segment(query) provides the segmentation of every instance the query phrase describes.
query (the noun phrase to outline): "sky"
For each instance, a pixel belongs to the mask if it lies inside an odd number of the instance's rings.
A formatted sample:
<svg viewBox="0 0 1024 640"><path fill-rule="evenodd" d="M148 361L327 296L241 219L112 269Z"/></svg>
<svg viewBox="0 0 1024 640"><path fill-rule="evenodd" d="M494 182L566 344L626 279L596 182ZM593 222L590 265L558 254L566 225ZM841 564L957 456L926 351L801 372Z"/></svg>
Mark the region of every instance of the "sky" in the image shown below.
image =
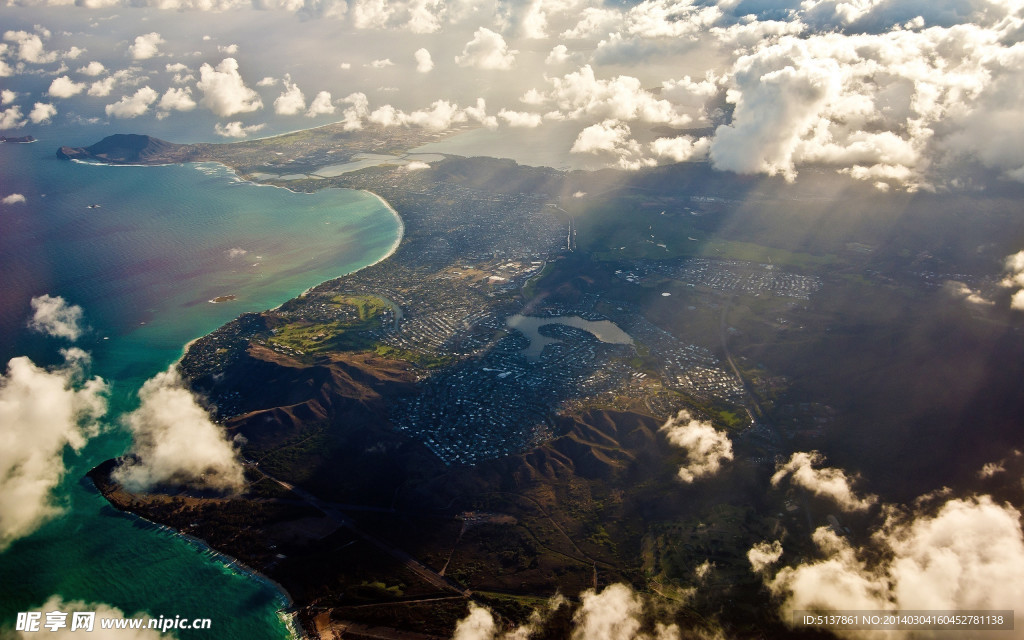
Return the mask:
<svg viewBox="0 0 1024 640"><path fill-rule="evenodd" d="M521 137L565 155L627 170L684 161L705 161L722 170L794 179L809 166L845 174L883 191L972 189L961 177L984 169L997 181L1024 182L1024 0L648 0L626 4L593 0L89 0L0 0L0 131L5 135L37 134L49 127L98 127L115 132L177 132L176 142L239 140L341 121L353 130L373 125L445 130L457 124L531 135ZM799 452L777 467L773 485L794 485L833 500L840 511L881 510L878 530L861 549L823 528L814 535L823 558L779 566L784 550L779 540L758 543L747 556L786 612L825 604L850 608L999 608L1024 600L1024 543L1018 511L984 496L922 496L921 504L902 510L857 491L858 478L832 466L817 452ZM64 365L45 371L24 358L12 360L0 383L0 419L26 426L23 436L0 448L0 469L6 471L0 551L58 513L49 496L63 474L61 453L84 445L106 410L106 383L85 374L88 355L73 346L83 313L58 297L33 299L33 329L68 341ZM155 377L140 391L140 408L127 419L136 442L122 480L142 486L161 481L200 478L215 488L232 489L242 482L236 449L210 422L172 370ZM681 414L664 425L666 440L688 452L680 482L696 483L732 464L732 443L711 425ZM642 604L621 585L585 596L578 628L614 624L635 638ZM1024 310L1024 256L1024 251L1006 258L1004 285L1014 289L1013 307ZM495 638L491 615L481 609L468 616L461 638ZM200 468L181 468L179 451L197 441L211 454ZM186 415L184 438L170 438L165 414ZM1022 461L1016 452L978 472L998 475ZM3 207L25 204L21 194L1 194ZM880 552L889 560L873 566L866 559ZM44 400L31 406L15 401L29 396ZM600 611L620 612L605 621Z"/></svg>
<svg viewBox="0 0 1024 640"><path fill-rule="evenodd" d="M721 170L796 178L802 167L823 166L884 189L963 189L964 167L988 170L997 180L1024 181L1024 108L1018 101L1024 87L1024 4L1019 0L688 0L650 0L631 4L584 0L400 0L6 0L0 49L0 131L13 136L55 124L108 124L112 131L161 132L171 123L191 141L243 139L343 120L353 128L374 124L443 130L460 123L507 131L534 131L531 144L546 140L568 157L586 158L596 165L633 169L688 160L708 161Z"/></svg>

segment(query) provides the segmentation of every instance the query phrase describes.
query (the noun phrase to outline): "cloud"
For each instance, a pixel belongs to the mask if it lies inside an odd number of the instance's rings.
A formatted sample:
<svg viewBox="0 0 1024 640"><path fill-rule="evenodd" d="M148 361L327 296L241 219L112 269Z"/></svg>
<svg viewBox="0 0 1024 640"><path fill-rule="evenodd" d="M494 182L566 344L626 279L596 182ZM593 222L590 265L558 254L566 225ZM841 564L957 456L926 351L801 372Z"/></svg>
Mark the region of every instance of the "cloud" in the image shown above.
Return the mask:
<svg viewBox="0 0 1024 640"><path fill-rule="evenodd" d="M639 618L643 610L643 602L639 595L634 593L628 586L621 584L612 584L599 593L594 590L587 590L580 596L581 604L573 619L576 626L573 632L573 640L634 638L641 625Z"/></svg>
<svg viewBox="0 0 1024 640"><path fill-rule="evenodd" d="M138 60L149 59L159 54L158 46L166 42L158 32L152 32L136 37L133 45L129 46L129 51L133 59Z"/></svg>
<svg viewBox="0 0 1024 640"><path fill-rule="evenodd" d="M16 58L21 61L36 64L44 64L56 61L59 53L46 51L40 35L19 30L15 31L11 30L4 33L4 40L13 43L17 46ZM47 38L49 33L45 32Z"/></svg>
<svg viewBox="0 0 1024 640"><path fill-rule="evenodd" d="M430 164L422 161L412 161L405 165L404 168L408 172L430 169Z"/></svg>
<svg viewBox="0 0 1024 640"><path fill-rule="evenodd" d="M123 96L118 102L106 105L105 111L108 116L119 118L132 118L137 117L146 113L151 105L158 99L159 94L148 86L140 88L135 94L128 96Z"/></svg>
<svg viewBox="0 0 1024 640"><path fill-rule="evenodd" d="M659 138L650 143L651 150L656 157L669 159L675 162L682 162L694 160L702 160L706 158L710 147L710 138L706 137L695 139L690 136L681 136L673 138Z"/></svg>
<svg viewBox="0 0 1024 640"><path fill-rule="evenodd" d="M243 138L261 130L266 126L262 123L254 125L245 126L239 121L233 121L225 124L216 123L214 129L216 134L223 137L236 138Z"/></svg>
<svg viewBox="0 0 1024 640"><path fill-rule="evenodd" d="M646 38L694 38L721 18L724 12L717 6L702 6L687 2L679 2L675 0L646 0L628 10L625 17L625 30L628 34Z"/></svg>
<svg viewBox="0 0 1024 640"><path fill-rule="evenodd" d="M216 425L184 384L176 368L173 364L169 369L148 380L139 392L141 406L124 419L134 438L131 449L113 474L115 479L133 491L147 490L159 484L176 483L225 491L239 491L245 484L243 469L236 450L220 426Z"/></svg>
<svg viewBox="0 0 1024 640"><path fill-rule="evenodd" d="M568 49L564 44L559 44L552 48L545 60L545 64L550 65L557 65L562 64L568 61L570 57L568 53Z"/></svg>
<svg viewBox="0 0 1024 640"><path fill-rule="evenodd" d="M606 36L622 23L623 17L619 10L594 7L587 7L583 11L579 20L574 27L561 33L561 38L576 39L583 39Z"/></svg>
<svg viewBox="0 0 1024 640"><path fill-rule="evenodd" d="M496 116L503 120L511 127L534 128L539 126L542 122L542 118L540 114L502 109Z"/></svg>
<svg viewBox="0 0 1024 640"><path fill-rule="evenodd" d="M78 73L88 76L94 77L103 74L106 70L105 66L101 63L97 61L91 61L86 65L78 69Z"/></svg>
<svg viewBox="0 0 1024 640"><path fill-rule="evenodd" d="M348 7L347 3L343 0L304 0L302 6L295 14L301 19L332 18L342 18L347 13Z"/></svg>
<svg viewBox="0 0 1024 640"><path fill-rule="evenodd" d="M709 423L697 420L687 410L682 410L674 418L670 418L661 428L671 444L686 449L687 455L686 465L680 468L678 475L684 482L691 483L696 479L716 474L719 470L723 461L729 461L733 459L732 442L725 433L717 430Z"/></svg>
<svg viewBox="0 0 1024 640"><path fill-rule="evenodd" d="M461 123L467 121L467 116L465 112L459 109L458 105L444 100L438 100L433 103L429 109L423 109L407 113L397 109L390 105L384 105L368 115L370 121L381 126L416 126L436 130L445 130L457 123Z"/></svg>
<svg viewBox="0 0 1024 640"><path fill-rule="evenodd" d="M850 486L857 476L851 478L841 469L827 467L816 469L812 465L820 465L825 459L817 450L811 452L794 452L787 463L778 465L776 471L771 480L772 484L776 486L785 478L790 477L793 484L809 490L817 495L829 498L846 511L864 511L877 502L877 496L871 495L860 498Z"/></svg>
<svg viewBox="0 0 1024 640"><path fill-rule="evenodd" d="M324 91L320 91L315 97L311 103L306 115L308 117L314 117L327 114L333 114L336 109L333 103L330 92Z"/></svg>
<svg viewBox="0 0 1024 640"><path fill-rule="evenodd" d="M547 78L552 88L544 95L571 119L590 118L609 118L626 122L638 120L650 123L662 123L677 126L689 123L693 119L686 114L680 113L670 101L656 97L652 92L643 89L640 79L629 76L619 76L606 80L598 80L591 65L587 65L562 77Z"/></svg>
<svg viewBox="0 0 1024 640"><path fill-rule="evenodd" d="M395 65L390 59L384 58L386 59L376 59L370 62L367 66L376 69L380 69L389 67Z"/></svg>
<svg viewBox="0 0 1024 640"><path fill-rule="evenodd" d="M41 606L30 610L43 613L42 622L45 622L45 616L47 612L57 611L70 614L67 619L67 627L52 631L45 627L41 627L47 637L59 640L74 640L88 634L81 629L71 630L73 616L73 612L94 612L96 619L122 620L126 617L123 611L105 603L101 603L78 601L65 601L60 595L53 595ZM165 637L159 629L120 629L114 634L120 640L160 640ZM31 640L39 636L39 632L19 631L15 637L24 640ZM130 618L147 620L151 617L142 612L136 612ZM96 622L93 627L98 631L100 626ZM144 622L142 626L146 626L149 622Z"/></svg>
<svg viewBox="0 0 1024 640"><path fill-rule="evenodd" d="M68 98L84 91L86 87L85 83L77 83L73 81L66 75L55 78L52 82L48 90L48 95L59 98Z"/></svg>
<svg viewBox="0 0 1024 640"><path fill-rule="evenodd" d="M474 106L468 107L463 111L469 119L477 122L489 129L496 129L498 126L497 117L487 115L486 110L486 101L482 98L478 98Z"/></svg>
<svg viewBox="0 0 1024 640"><path fill-rule="evenodd" d="M237 44L231 44L229 45L218 45L217 49L219 53L230 55L234 55L238 53L239 47Z"/></svg>
<svg viewBox="0 0 1024 640"><path fill-rule="evenodd" d="M93 82L88 91L88 96L99 97L106 97L111 93L117 80L114 76Z"/></svg>
<svg viewBox="0 0 1024 640"><path fill-rule="evenodd" d="M508 70L513 68L515 63L515 57L518 51L509 49L503 37L499 34L484 27L477 29L472 40L466 43L461 54L455 57L455 61L459 66L491 70Z"/></svg>
<svg viewBox="0 0 1024 640"><path fill-rule="evenodd" d="M0 104L8 104L16 100L19 94L18 93L8 89L0 90Z"/></svg>
<svg viewBox="0 0 1024 640"><path fill-rule="evenodd" d="M22 203L26 203L26 198L23 194L17 193L12 193L0 199L0 204L9 205L17 204Z"/></svg>
<svg viewBox="0 0 1024 640"><path fill-rule="evenodd" d="M164 69L168 72L174 73L173 80L175 84L184 84L193 80L194 76L189 71L189 67L182 63L174 63L172 64L166 64Z"/></svg>
<svg viewBox="0 0 1024 640"><path fill-rule="evenodd" d="M263 87L267 87L274 86L278 83L278 79L271 76L266 76L257 82L255 86Z"/></svg>
<svg viewBox="0 0 1024 640"><path fill-rule="evenodd" d="M542 608L532 611L528 621L511 629L505 630L497 624L491 611L473 601L469 601L469 612L466 617L459 621L456 625L452 640L524 640L535 636L552 614L568 602L562 595L554 595Z"/></svg>
<svg viewBox="0 0 1024 640"><path fill-rule="evenodd" d="M31 299L30 305L34 313L27 326L33 330L50 336L63 338L73 341L77 340L83 333L82 323L83 311L80 306L67 303L63 297L45 294ZM20 201L25 201L23 196Z"/></svg>
<svg viewBox="0 0 1024 640"><path fill-rule="evenodd" d="M767 568L776 563L781 557L783 550L780 541L773 541L772 543L764 542L757 543L748 551L747 556L752 568L755 573L761 573Z"/></svg>
<svg viewBox="0 0 1024 640"><path fill-rule="evenodd" d="M424 48L420 48L413 54L416 62L416 70L421 73L425 73L429 72L435 67L430 52Z"/></svg>
<svg viewBox="0 0 1024 640"><path fill-rule="evenodd" d="M303 111L306 107L304 95L297 85L291 81L290 75L286 74L282 81L284 90L274 102L274 109L276 114L283 115L294 115Z"/></svg>
<svg viewBox="0 0 1024 640"><path fill-rule="evenodd" d="M981 293L972 289L963 282L949 280L944 283L943 288L950 295L954 297L959 298L969 303L977 305L993 305L994 302L985 298Z"/></svg>
<svg viewBox="0 0 1024 640"><path fill-rule="evenodd" d="M158 104L158 109L167 112L172 110L185 111L191 111L197 106L191 95L191 88L187 87L177 88L172 86L162 96Z"/></svg>
<svg viewBox="0 0 1024 640"><path fill-rule="evenodd" d="M205 94L199 103L219 116L226 117L239 113L253 112L262 108L263 104L258 94L246 86L238 70L239 66L235 58L225 58L216 68L204 63L200 69L200 79L196 86Z"/></svg>
<svg viewBox="0 0 1024 640"><path fill-rule="evenodd" d="M709 153L715 168L743 173L780 174L789 180L795 179L794 155L802 137L818 123L818 115L829 101L835 99L838 92L838 65L832 60L826 59L796 67L788 66L778 69L760 58L747 57L738 63L732 78L736 87L727 94L727 100L735 106L732 124L718 127Z"/></svg>
<svg viewBox="0 0 1024 640"><path fill-rule="evenodd" d="M97 421L106 411L107 385L98 377L87 379L88 354L78 349L62 350L65 361L63 366L46 369L38 367L26 357L17 357L8 362L6 375L0 375L0 422L4 427L0 434L0 550L4 550L15 540L28 535L63 510L54 500L53 492L65 474L63 457L66 446L78 452L98 429Z"/></svg>
<svg viewBox="0 0 1024 640"><path fill-rule="evenodd" d="M919 513L912 517L893 511L866 547L857 548L827 527L818 528L812 536L822 558L779 570L774 577L765 576L766 585L773 594L782 600L782 620L792 620L792 611L808 609L841 610L926 610L1015 609L1024 601L1024 537L1021 530L1021 514L1008 504L998 505L988 495L961 499L951 499L941 505L935 513ZM892 638L921 637L906 631L889 633ZM838 631L840 637L861 637L854 633Z"/></svg>
<svg viewBox="0 0 1024 640"><path fill-rule="evenodd" d="M27 123L19 105L14 105L0 112L0 129L13 129L22 127Z"/></svg>
<svg viewBox="0 0 1024 640"><path fill-rule="evenodd" d="M369 115L368 100L366 95L360 92L355 92L338 101L343 104L349 104L350 106L344 109L342 121L345 131L357 130L362 128L362 120Z"/></svg>
<svg viewBox="0 0 1024 640"><path fill-rule="evenodd" d="M1011 309L1024 310L1024 250L1009 256L1005 260L1005 270L1006 275L1001 282L1002 286L1012 288L1017 290L1011 295Z"/></svg>
<svg viewBox="0 0 1024 640"><path fill-rule="evenodd" d="M58 112L56 108L53 104L47 103L35 102L32 109L28 115L29 120L34 124L44 124L49 122L52 118L56 116Z"/></svg>
<svg viewBox="0 0 1024 640"><path fill-rule="evenodd" d="M446 5L442 0L355 0L352 6L353 25L358 29L400 29L423 34L437 32L441 27L441 21L445 15Z"/></svg>

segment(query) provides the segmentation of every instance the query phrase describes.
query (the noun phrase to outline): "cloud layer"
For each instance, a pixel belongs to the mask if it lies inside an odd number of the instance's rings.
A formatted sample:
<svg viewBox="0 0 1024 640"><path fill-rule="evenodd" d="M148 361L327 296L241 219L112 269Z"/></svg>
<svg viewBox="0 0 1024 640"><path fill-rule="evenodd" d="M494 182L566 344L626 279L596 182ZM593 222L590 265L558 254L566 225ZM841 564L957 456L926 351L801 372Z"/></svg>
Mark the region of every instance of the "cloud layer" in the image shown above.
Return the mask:
<svg viewBox="0 0 1024 640"><path fill-rule="evenodd" d="M920 514L913 518L893 513L868 547L859 549L827 527L818 528L813 539L823 559L783 568L772 577L766 577L766 584L772 593L782 599L782 619L792 619L792 611L808 609L845 610L928 610L1015 609L1024 601L1024 536L1021 529L1021 514L1009 505L999 505L987 496L948 500L933 514ZM906 631L889 633L892 638L918 637ZM839 632L840 637L860 637L854 632ZM868 557L882 557L881 562L869 562Z"/></svg>
<svg viewBox="0 0 1024 640"><path fill-rule="evenodd" d="M234 446L226 437L223 429L214 423L185 386L173 364L169 369L148 380L139 392L141 406L124 419L133 436L133 445L121 465L114 472L115 479L133 491L144 491L160 484L181 484L224 491L239 491L244 485L243 469Z"/></svg>
<svg viewBox="0 0 1024 640"><path fill-rule="evenodd" d="M73 341L78 339L83 332L82 323L83 311L80 306L67 303L63 297L45 294L31 299L30 305L33 313L28 325L32 330L52 336L67 339Z"/></svg>
<svg viewBox="0 0 1024 640"><path fill-rule="evenodd" d="M838 506L847 511L862 511L867 509L877 501L877 496L869 495L862 498L851 488L855 478L851 478L841 469L827 467L814 468L825 460L817 451L793 453L789 461L778 466L771 480L772 485L777 485L788 477L793 484L811 491L817 495L832 499Z"/></svg>
<svg viewBox="0 0 1024 640"><path fill-rule="evenodd" d="M98 421L106 412L107 385L98 377L88 378L86 372L89 362L89 355L75 347L61 352L66 360L62 366L47 369L39 367L26 357L13 358L8 364L6 375L0 375L0 469L0 552L15 540L31 533L48 520L61 512L61 506L55 502L53 492L65 474L63 457L66 447L78 452L99 428Z"/></svg>
<svg viewBox="0 0 1024 640"><path fill-rule="evenodd" d="M679 469L678 475L684 482L691 483L696 479L712 475L719 471L723 462L733 460L732 442L724 432L716 430L710 423L697 420L688 411L683 410L664 424L661 429L670 443L686 450L687 463Z"/></svg>

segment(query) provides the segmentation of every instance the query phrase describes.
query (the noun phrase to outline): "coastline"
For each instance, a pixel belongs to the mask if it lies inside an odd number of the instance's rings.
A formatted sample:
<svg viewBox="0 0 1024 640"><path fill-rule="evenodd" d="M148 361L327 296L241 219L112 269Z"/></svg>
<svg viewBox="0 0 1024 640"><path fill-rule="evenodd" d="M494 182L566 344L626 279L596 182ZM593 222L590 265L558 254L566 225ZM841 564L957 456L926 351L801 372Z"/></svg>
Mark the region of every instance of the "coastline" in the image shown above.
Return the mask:
<svg viewBox="0 0 1024 640"><path fill-rule="evenodd" d="M119 512L141 520L160 530L165 530L183 539L194 547L211 555L230 571L276 589L285 604L284 608L277 610L293 640L312 640L312 636L305 629L294 606L294 598L282 584L236 558L213 547L204 540L169 526L148 519L134 512L121 509L109 501ZM211 165L227 170L234 182L247 183L256 186L281 188L296 194L307 194L311 192L293 190L288 187L260 182L243 177L236 168L217 160L206 160L191 162L128 164L91 161L72 158L71 162L83 165L114 167L192 166L201 172L202 165ZM395 239L381 257L356 269L329 278L310 287L293 297L302 296L312 289L324 283L381 263L395 254L404 239L406 227L401 215L380 195L366 189L347 189L351 191L358 191L372 196L388 210L397 224L397 233ZM207 334L188 340L183 346L179 358L170 366L177 366L196 342ZM279 303L275 309L287 302L291 297ZM95 489L102 494L94 481L90 478Z"/></svg>
<svg viewBox="0 0 1024 640"><path fill-rule="evenodd" d="M156 529L168 532L175 537L181 538L192 547L218 559L224 568L237 574L261 583L272 588L278 592L285 604L284 609L278 609L278 613L286 620L285 624L294 640L312 640L312 636L307 633L298 618L298 612L293 610L294 598L282 584L236 558L213 547L204 540L164 524L149 519L132 511L125 509L107 497L97 484L93 474L106 462L92 468L84 477L88 480L94 490L98 493L119 513L146 523Z"/></svg>

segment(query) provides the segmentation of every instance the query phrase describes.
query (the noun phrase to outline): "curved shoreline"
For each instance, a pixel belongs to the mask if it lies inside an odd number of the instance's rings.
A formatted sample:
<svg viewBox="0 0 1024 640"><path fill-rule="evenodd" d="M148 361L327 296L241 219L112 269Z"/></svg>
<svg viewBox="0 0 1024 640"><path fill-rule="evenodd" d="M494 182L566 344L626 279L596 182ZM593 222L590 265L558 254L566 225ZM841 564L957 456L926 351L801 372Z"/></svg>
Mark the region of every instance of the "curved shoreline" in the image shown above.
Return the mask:
<svg viewBox="0 0 1024 640"><path fill-rule="evenodd" d="M294 598L282 584L232 556L212 547L206 541L163 524L152 521L130 511L123 512L169 532L184 539L192 545L211 554L220 560L228 570L257 581L276 590L291 610L284 615L284 625L294 640L307 640L311 637L304 628L294 607ZM381 263L395 254L405 237L406 227L404 221L395 209L379 194L363 189L348 189L373 196L390 213L397 224L397 236L382 256L370 263L315 284L298 294L299 297L305 295L312 289L323 284ZM203 172L198 167L205 164L213 165L227 170L237 182L259 186L280 188L296 194L305 194L310 192L293 190L285 186L263 183L243 177L234 167L218 161L211 160L181 163L139 164L120 164L82 160L72 158L71 162L84 165L114 167L192 166ZM208 334L204 334L188 341L183 345L180 358L170 366L176 366L187 353L193 344ZM284 300L276 308L288 301Z"/></svg>

